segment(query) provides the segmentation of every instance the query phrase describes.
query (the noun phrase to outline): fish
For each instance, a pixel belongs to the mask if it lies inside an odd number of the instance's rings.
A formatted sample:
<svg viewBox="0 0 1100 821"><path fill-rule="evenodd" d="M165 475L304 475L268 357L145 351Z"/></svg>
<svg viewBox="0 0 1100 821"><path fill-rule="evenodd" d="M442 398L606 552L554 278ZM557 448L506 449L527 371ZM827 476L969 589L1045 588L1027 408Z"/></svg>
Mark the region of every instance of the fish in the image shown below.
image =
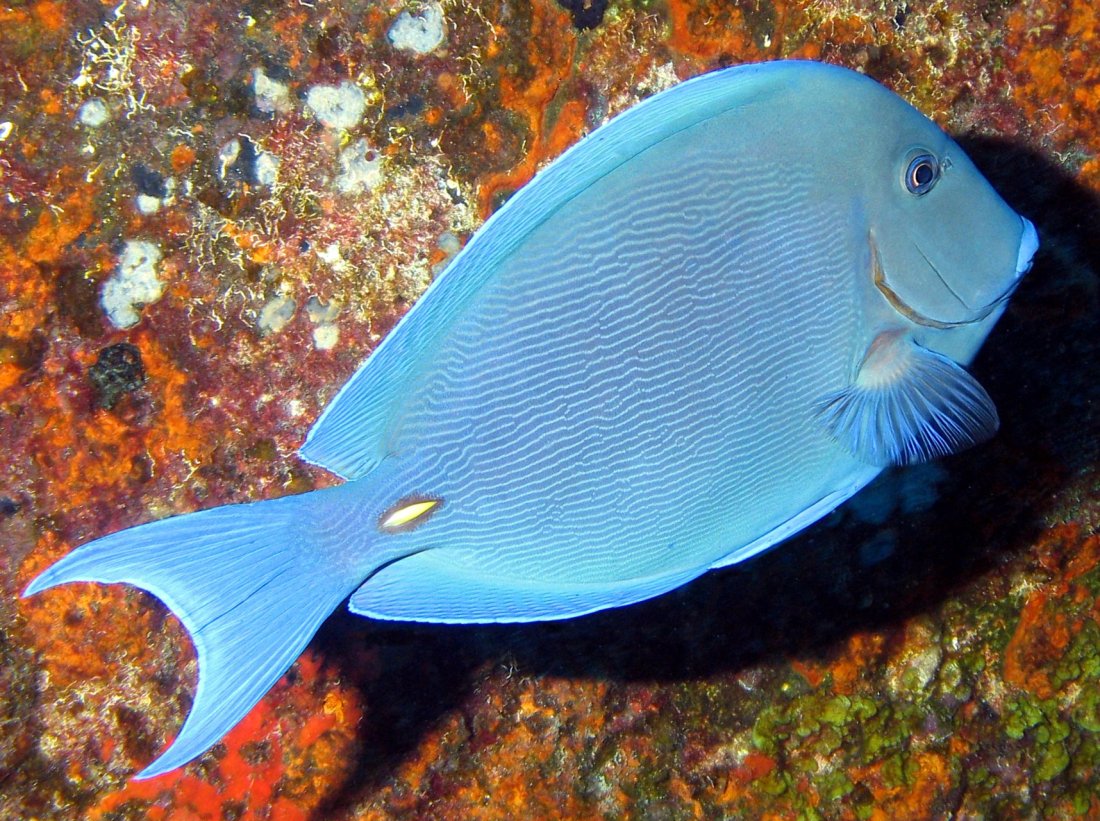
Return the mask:
<svg viewBox="0 0 1100 821"><path fill-rule="evenodd" d="M159 598L186 627L197 651L199 675L192 708L176 738L137 778L167 773L201 755L244 717L301 653L324 619L346 599L351 612L374 619L445 623L526 622L569 618L647 600L771 548L837 508L888 466L919 463L955 453L992 437L1000 421L990 396L967 369L1031 264L1039 239L1033 224L1008 206L948 134L890 90L858 72L817 62L779 61L714 70L650 97L590 133L540 172L492 215L326 406L300 449L300 457L344 480L331 488L168 517L104 536L75 549L29 583L25 597L72 581L133 585Z"/></svg>

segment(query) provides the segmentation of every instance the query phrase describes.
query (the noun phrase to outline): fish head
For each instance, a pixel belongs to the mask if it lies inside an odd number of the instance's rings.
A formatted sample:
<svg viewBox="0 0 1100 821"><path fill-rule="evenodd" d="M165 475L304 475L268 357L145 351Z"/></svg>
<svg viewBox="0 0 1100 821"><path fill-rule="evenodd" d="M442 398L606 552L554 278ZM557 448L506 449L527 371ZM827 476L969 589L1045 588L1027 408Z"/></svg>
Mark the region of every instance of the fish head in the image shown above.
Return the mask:
<svg viewBox="0 0 1100 821"><path fill-rule="evenodd" d="M881 297L909 323L929 329L971 328L975 352L1029 267L1039 242L1033 224L1015 212L998 194L956 142L931 121L899 99L890 116L881 117L865 139L875 165L867 183L866 199L870 229L870 274Z"/></svg>

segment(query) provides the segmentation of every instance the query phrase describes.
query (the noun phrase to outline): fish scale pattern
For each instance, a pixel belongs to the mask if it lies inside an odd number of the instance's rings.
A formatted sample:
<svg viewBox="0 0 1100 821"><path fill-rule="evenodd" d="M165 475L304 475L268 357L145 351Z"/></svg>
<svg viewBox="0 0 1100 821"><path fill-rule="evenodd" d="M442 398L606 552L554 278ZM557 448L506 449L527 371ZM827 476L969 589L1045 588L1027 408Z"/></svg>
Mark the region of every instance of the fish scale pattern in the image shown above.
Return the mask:
<svg viewBox="0 0 1100 821"><path fill-rule="evenodd" d="M641 577L671 567L700 573L726 553L766 533L786 508L791 517L826 494L837 475L852 466L813 418L814 401L847 379L857 312L844 284L853 278L854 259L841 224L796 184L799 169L730 164L720 128L710 128L687 158L657 148L644 156L644 170L627 163L543 224L498 271L493 284L456 322L397 420L390 445L407 460L421 461L414 484L446 499L446 507L428 529L447 536L435 544L455 562L501 578L598 583Z"/></svg>
<svg viewBox="0 0 1100 821"><path fill-rule="evenodd" d="M299 452L303 458L350 480L365 477L387 454L384 430L392 427L394 406L407 391L407 384L422 375L422 366L436 355L440 332L449 326L454 315L491 283L500 264L555 211L567 206L609 170L634 161L661 141L673 140L709 117L764 98L791 81L788 70L778 64L748 65L695 78L678 85L675 94L659 94L624 112L568 150L492 216L443 275L423 295L417 305L381 343L323 411ZM577 226L568 226L561 239L564 244L576 234Z"/></svg>

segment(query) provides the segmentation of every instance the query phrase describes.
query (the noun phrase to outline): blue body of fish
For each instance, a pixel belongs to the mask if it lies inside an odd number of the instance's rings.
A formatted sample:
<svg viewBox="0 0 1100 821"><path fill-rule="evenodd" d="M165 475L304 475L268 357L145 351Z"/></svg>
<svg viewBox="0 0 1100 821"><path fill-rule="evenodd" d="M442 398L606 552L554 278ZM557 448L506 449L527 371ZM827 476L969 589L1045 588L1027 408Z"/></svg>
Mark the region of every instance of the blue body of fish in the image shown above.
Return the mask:
<svg viewBox="0 0 1100 821"><path fill-rule="evenodd" d="M300 454L348 480L332 489L173 517L112 534L78 548L33 581L27 593L71 581L127 582L159 596L186 625L198 649L200 677L192 711L174 744L140 775L148 777L181 765L209 747L243 716L295 659L323 619L349 594L351 610L369 617L443 622L528 621L571 617L660 595L712 569L749 558L825 515L871 480L885 466L933 459L992 436L998 419L988 395L965 371L1028 266L1037 243L1034 229L1001 200L949 136L891 92L854 72L819 64L790 62L732 68L696 78L648 100L597 130L547 168L495 214L337 395L312 430Z"/></svg>

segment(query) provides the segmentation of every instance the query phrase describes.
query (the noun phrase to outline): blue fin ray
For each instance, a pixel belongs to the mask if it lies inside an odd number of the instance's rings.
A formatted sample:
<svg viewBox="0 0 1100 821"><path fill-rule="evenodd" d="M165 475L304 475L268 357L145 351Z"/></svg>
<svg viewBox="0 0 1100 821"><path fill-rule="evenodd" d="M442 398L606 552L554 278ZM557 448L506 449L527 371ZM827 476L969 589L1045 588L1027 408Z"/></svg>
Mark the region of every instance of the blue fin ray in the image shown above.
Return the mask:
<svg viewBox="0 0 1100 821"><path fill-rule="evenodd" d="M872 466L854 474L839 488L829 493L797 514L748 544L740 546L730 553L710 565L710 570L727 567L745 560L771 548L826 516L858 492L880 474L882 467Z"/></svg>
<svg viewBox="0 0 1100 821"><path fill-rule="evenodd" d="M906 336L893 332L879 334L872 344L853 384L823 399L817 409L819 417L834 438L857 458L871 465L902 465L929 461L964 449L989 439L998 429L999 421L994 404L982 386L959 365L947 357L922 347Z"/></svg>
<svg viewBox="0 0 1100 821"><path fill-rule="evenodd" d="M476 568L461 566L440 550L425 550L387 565L372 576L352 595L348 608L354 613L378 619L449 623L526 622L572 618L608 608L627 605L657 596L682 585L704 572L707 567L681 568L662 574L630 580L613 580L601 583L574 583L491 577Z"/></svg>
<svg viewBox="0 0 1100 821"><path fill-rule="evenodd" d="M248 504L233 505L157 521L106 536L81 546L38 576L26 589L25 596L68 582L130 583L160 598L186 626L197 649L199 676L193 706L179 734L167 750L135 777L148 778L176 769L204 752L240 721L297 658L324 619L358 583L339 562L333 561L301 523L309 520L304 511L327 492L319 492Z"/></svg>

